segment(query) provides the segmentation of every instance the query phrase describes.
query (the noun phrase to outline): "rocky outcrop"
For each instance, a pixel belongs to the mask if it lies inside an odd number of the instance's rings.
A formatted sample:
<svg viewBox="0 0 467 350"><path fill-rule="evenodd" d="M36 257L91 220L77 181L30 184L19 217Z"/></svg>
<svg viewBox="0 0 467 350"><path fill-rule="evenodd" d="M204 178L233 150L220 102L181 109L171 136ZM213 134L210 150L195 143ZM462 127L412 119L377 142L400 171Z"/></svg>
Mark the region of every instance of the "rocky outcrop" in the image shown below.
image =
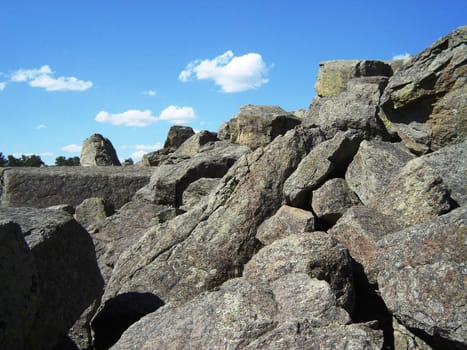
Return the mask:
<svg viewBox="0 0 467 350"><path fill-rule="evenodd" d="M420 154L435 150L445 146L463 141L467 136L467 105L464 100L467 93L467 63L465 58L467 54L467 26L459 28L448 35L440 39L428 48L414 57L402 67L391 77L382 97L383 117L388 127L396 131L404 144L415 152Z"/></svg>
<svg viewBox="0 0 467 350"><path fill-rule="evenodd" d="M187 126L181 126L175 125L170 128L166 139L163 148L164 153L168 154L176 151L184 142L195 134L192 128Z"/></svg>
<svg viewBox="0 0 467 350"><path fill-rule="evenodd" d="M1 202L2 207L31 207L42 208L62 204L68 204L75 207L88 198L95 197L104 198L113 208L119 208L131 199L135 192L148 183L152 173L152 169L133 167L59 167L27 168L18 167L4 169L1 183L3 188Z"/></svg>
<svg viewBox="0 0 467 350"><path fill-rule="evenodd" d="M66 334L68 330L90 304L101 295L103 287L103 281L97 266L93 243L88 233L68 214L62 211L42 209L22 208L5 208L0 210L0 218L2 222L9 221L16 222L19 226L26 242L27 246L21 243L19 247L24 257L15 268L8 271L4 271L7 275L4 281L12 281L12 286L19 283L24 287L31 283L31 289L21 289L31 304L31 310L27 309L26 314L16 314L15 323L20 326L14 336L18 336L22 332L27 333L23 340L25 349L52 349L60 336ZM23 319L29 312L34 313L29 315L27 322L29 331L21 324ZM14 299L9 298L12 302L23 295L16 290L10 291L18 296ZM18 228L9 228L15 232L18 239ZM18 311L27 305L19 305ZM37 272L37 277L29 280ZM36 270L31 270L31 263ZM2 289L2 294L9 291Z"/></svg>
<svg viewBox="0 0 467 350"><path fill-rule="evenodd" d="M100 223L107 217L113 214L113 208L109 206L104 199L97 197L86 198L81 204L79 204L76 208L74 217L79 223L89 231L94 226Z"/></svg>
<svg viewBox="0 0 467 350"><path fill-rule="evenodd" d="M204 130L195 134L189 138L178 147L174 153L179 156L195 156L200 150L202 146L209 142L214 142L219 140L216 133L211 132Z"/></svg>
<svg viewBox="0 0 467 350"><path fill-rule="evenodd" d="M220 182L220 178L201 178L189 184L183 193L183 209L188 210L194 207L205 197L212 191L215 189Z"/></svg>
<svg viewBox="0 0 467 350"><path fill-rule="evenodd" d="M80 158L80 166L120 166L121 164L118 158L115 150L110 140L104 137L100 134L93 134L83 142Z"/></svg>
<svg viewBox="0 0 467 350"><path fill-rule="evenodd" d="M377 265L379 270L378 281L382 297L390 310L403 324L410 328L429 335L432 343L437 346L443 346L454 349L464 349L467 343L467 327L465 321L466 312L465 293L467 289L467 272L465 266L467 259L467 253L465 249L465 240L467 236L467 207L464 206L432 220L383 237L377 244L380 253L377 258Z"/></svg>
<svg viewBox="0 0 467 350"><path fill-rule="evenodd" d="M260 147L264 147L278 136L283 134L301 123L301 120L292 114L285 111L281 108L277 106L263 106L248 105L241 107L239 114L229 121L228 127L231 142L249 146L253 149Z"/></svg>

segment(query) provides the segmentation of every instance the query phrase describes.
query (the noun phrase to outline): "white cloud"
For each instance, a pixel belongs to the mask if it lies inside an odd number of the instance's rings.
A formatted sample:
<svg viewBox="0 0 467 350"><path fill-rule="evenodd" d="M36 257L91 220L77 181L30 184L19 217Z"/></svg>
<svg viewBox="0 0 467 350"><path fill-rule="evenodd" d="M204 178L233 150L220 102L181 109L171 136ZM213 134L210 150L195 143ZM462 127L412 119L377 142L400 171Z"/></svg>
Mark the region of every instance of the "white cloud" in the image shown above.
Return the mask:
<svg viewBox="0 0 467 350"><path fill-rule="evenodd" d="M134 161L138 161L142 159L142 157L148 152L142 151L137 151L132 153L131 152L131 157Z"/></svg>
<svg viewBox="0 0 467 350"><path fill-rule="evenodd" d="M157 92L154 90L146 90L148 91L143 91L143 94L148 96L152 97L156 96Z"/></svg>
<svg viewBox="0 0 467 350"><path fill-rule="evenodd" d="M214 80L215 84L221 87L223 92L232 93L255 89L268 82L267 76L269 69L263 60L261 55L257 53L249 53L242 56L234 56L233 52L229 50L223 54L212 59L196 60L189 63L186 67L179 75L179 80L185 82L194 77L199 80L207 79Z"/></svg>
<svg viewBox="0 0 467 350"><path fill-rule="evenodd" d="M142 111L140 110L129 110L119 114L111 114L107 112L103 111L100 112L96 115L95 120L102 123L109 123L115 125L119 125L140 127L144 127L154 123L159 119L151 114L153 113L149 110Z"/></svg>
<svg viewBox="0 0 467 350"><path fill-rule="evenodd" d="M67 145L61 148L62 151L67 152L73 153L77 153L81 152L81 146L74 144L69 144L71 145Z"/></svg>
<svg viewBox="0 0 467 350"><path fill-rule="evenodd" d="M46 128L46 125L44 124L40 124L36 126L36 129L42 129Z"/></svg>
<svg viewBox="0 0 467 350"><path fill-rule="evenodd" d="M0 82L0 91L3 91L5 88L7 84L4 82Z"/></svg>
<svg viewBox="0 0 467 350"><path fill-rule="evenodd" d="M141 159L142 158L144 154L158 150L162 148L162 144L158 142L152 145L124 145L120 148L125 149L132 149L136 150L135 152L131 153L131 157L132 159L137 161Z"/></svg>
<svg viewBox="0 0 467 350"><path fill-rule="evenodd" d="M38 154L40 155L38 156L45 157L50 157L54 156L54 153L52 152L43 152Z"/></svg>
<svg viewBox="0 0 467 350"><path fill-rule="evenodd" d="M403 53L405 54L399 54L392 57L392 60L404 60L404 61L409 59L413 56L412 55L408 53Z"/></svg>
<svg viewBox="0 0 467 350"><path fill-rule="evenodd" d="M45 65L37 69L20 69L12 73L10 79L13 82L27 82L32 87L37 87L46 89L48 91L84 91L92 87L93 83L90 81L86 81L80 80L75 77L63 77L54 78L52 69L47 65Z"/></svg>
<svg viewBox="0 0 467 350"><path fill-rule="evenodd" d="M171 105L163 110L160 115L159 119L167 121L173 123L178 123L182 124L187 123L195 119L196 115L192 107L182 107Z"/></svg>

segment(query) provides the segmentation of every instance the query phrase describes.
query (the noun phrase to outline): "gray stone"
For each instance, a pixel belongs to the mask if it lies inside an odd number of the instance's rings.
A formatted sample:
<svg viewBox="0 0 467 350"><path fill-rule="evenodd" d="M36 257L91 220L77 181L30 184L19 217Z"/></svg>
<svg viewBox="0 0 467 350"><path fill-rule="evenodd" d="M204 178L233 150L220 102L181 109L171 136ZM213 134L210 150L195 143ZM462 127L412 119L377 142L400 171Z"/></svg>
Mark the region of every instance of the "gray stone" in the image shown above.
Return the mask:
<svg viewBox="0 0 467 350"><path fill-rule="evenodd" d="M406 328L397 321L397 319L393 318L394 350L432 350L433 348L427 344L421 339L412 333Z"/></svg>
<svg viewBox="0 0 467 350"><path fill-rule="evenodd" d="M279 239L284 238L289 235L301 232L309 232L314 230L315 226L315 219L312 212L297 208L285 205L282 205L274 215L266 220L259 226L255 237L262 242L265 246Z"/></svg>
<svg viewBox="0 0 467 350"><path fill-rule="evenodd" d="M103 198L95 197L85 199L81 204L79 204L76 208L74 217L80 224L88 230L92 227L103 221L106 217L110 216L113 212L113 208L109 206Z"/></svg>
<svg viewBox="0 0 467 350"><path fill-rule="evenodd" d="M336 296L338 304L350 312L354 309L354 294L352 277L351 260L346 248L329 235L323 232L316 231L311 233L293 234L264 247L245 265L243 275L248 280L253 283L270 284L279 278L291 273L307 273L310 277L328 281Z"/></svg>
<svg viewBox="0 0 467 350"><path fill-rule="evenodd" d="M369 282L376 285L378 272L375 260L379 252L375 244L386 235L396 232L402 229L396 218L391 217L384 215L369 207L357 206L349 209L344 214L328 232L332 236L348 249L351 256L356 262L362 266L363 271L356 270L355 272L360 273L364 272Z"/></svg>
<svg viewBox="0 0 467 350"><path fill-rule="evenodd" d="M312 192L312 199L311 204L313 211L317 217L331 225L334 225L347 209L355 205L360 204L360 202L356 195L350 190L345 180L341 178L335 178L325 182L320 188Z"/></svg>
<svg viewBox="0 0 467 350"><path fill-rule="evenodd" d="M83 142L80 158L80 166L120 166L121 164L118 158L115 150L110 140L106 138L99 134L93 134Z"/></svg>
<svg viewBox="0 0 467 350"><path fill-rule="evenodd" d="M189 184L183 193L183 207L188 210L198 204L200 200L206 196L217 187L220 182L220 178L201 178Z"/></svg>
<svg viewBox="0 0 467 350"><path fill-rule="evenodd" d="M230 132L229 123L227 122L223 122L220 126L217 133L217 138L218 136L219 140L230 140Z"/></svg>
<svg viewBox="0 0 467 350"><path fill-rule="evenodd" d="M200 150L202 146L209 142L214 142L219 140L216 133L207 131L206 129L195 134L183 142L177 149L174 153L181 156L195 156Z"/></svg>
<svg viewBox="0 0 467 350"><path fill-rule="evenodd" d="M75 207L89 197L102 197L117 209L130 200L137 190L148 184L153 170L139 167L72 167L54 167L28 168L18 167L5 169L0 184L3 188L1 202L2 207L38 207L42 208L56 205L67 204Z"/></svg>
<svg viewBox="0 0 467 350"><path fill-rule="evenodd" d="M309 154L303 159L295 171L287 180L284 185L284 194L288 203L293 206L305 208L310 206L311 192L321 186L328 179L344 174L348 165L357 151L362 137L358 132L350 131L345 133L341 132L337 133L335 137L319 144L311 150Z"/></svg>
<svg viewBox="0 0 467 350"><path fill-rule="evenodd" d="M221 284L229 278L240 275L244 265L259 248L259 243L255 237L257 228L264 220L272 215L282 204L282 185L287 177L295 168L317 139L317 131L312 129L296 129L278 137L264 149L259 148L254 152L241 157L222 179L215 191L188 212L160 225L154 226L133 246L121 254L105 293L104 300L121 293L141 291L151 292L161 297L164 301L182 303L205 291Z"/></svg>
<svg viewBox="0 0 467 350"><path fill-rule="evenodd" d="M168 154L174 152L189 138L195 134L192 128L187 126L179 126L175 125L170 128L166 139L163 147L164 153Z"/></svg>
<svg viewBox="0 0 467 350"><path fill-rule="evenodd" d="M253 149L266 146L279 135L282 135L302 122L292 114L285 111L281 108L277 106L263 106L247 105L241 107L239 114L229 121L230 141L236 143L249 146Z"/></svg>
<svg viewBox="0 0 467 350"><path fill-rule="evenodd" d="M378 196L382 188L392 179L393 175L403 167L407 162L415 157L406 149L401 144L397 144L375 140L368 141L364 140L360 145L359 149L349 166L345 175L345 178L351 190L355 192L363 204L367 205L371 200Z"/></svg>
<svg viewBox="0 0 467 350"><path fill-rule="evenodd" d="M409 61L394 74L390 79L381 101L384 112L382 116L387 124L394 128L406 146L418 153L426 153L444 146L460 142L466 139L467 131L467 106L465 102L467 76L466 71L467 41L466 37L467 26L463 26L443 37Z"/></svg>
<svg viewBox="0 0 467 350"><path fill-rule="evenodd" d="M465 348L467 344L467 325L464 318L467 313L467 307L465 302L467 286L467 272L465 264L467 260L467 252L465 245L467 234L467 207L464 206L432 220L383 237L377 245L379 252L377 259L377 264L380 271L378 277L381 295L389 309L402 324L411 329L430 335L436 344L453 348Z"/></svg>
<svg viewBox="0 0 467 350"><path fill-rule="evenodd" d="M25 349L52 349L60 336L66 333L87 307L103 293L103 281L98 268L92 240L88 233L67 213L55 210L24 208L2 208L0 212L0 219L13 221L19 224L32 255L37 271L38 278L36 284L39 296L33 303L37 303L37 311L33 317L29 319L31 329L25 341Z"/></svg>
<svg viewBox="0 0 467 350"><path fill-rule="evenodd" d="M0 221L0 343L3 349L18 350L23 350L26 338L28 337L31 330L32 324L39 306L38 300L39 296L38 283L38 276L33 256L24 238L19 225L11 221L6 220L2 218Z"/></svg>

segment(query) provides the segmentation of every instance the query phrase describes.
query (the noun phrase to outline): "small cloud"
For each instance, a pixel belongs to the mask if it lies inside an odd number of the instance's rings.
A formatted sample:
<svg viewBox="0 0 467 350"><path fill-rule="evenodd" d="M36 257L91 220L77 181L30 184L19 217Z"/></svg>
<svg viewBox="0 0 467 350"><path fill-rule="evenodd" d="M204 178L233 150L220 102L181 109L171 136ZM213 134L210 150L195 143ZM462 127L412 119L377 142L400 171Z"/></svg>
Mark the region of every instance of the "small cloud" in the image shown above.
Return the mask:
<svg viewBox="0 0 467 350"><path fill-rule="evenodd" d="M156 96L157 92L154 90L146 90L148 91L143 91L143 94L147 96L153 97Z"/></svg>
<svg viewBox="0 0 467 350"><path fill-rule="evenodd" d="M142 158L147 152L140 150L142 151L138 151L131 153L131 157L134 161L138 161L142 159Z"/></svg>
<svg viewBox="0 0 467 350"><path fill-rule="evenodd" d="M177 123L184 124L189 122L195 119L196 115L192 107L182 107L171 105L163 110L160 115L159 119L167 121L173 123Z"/></svg>
<svg viewBox="0 0 467 350"><path fill-rule="evenodd" d="M7 83L3 82L0 82L0 91L3 91L6 87Z"/></svg>
<svg viewBox="0 0 467 350"><path fill-rule="evenodd" d="M90 81L85 81L78 79L75 77L63 77L54 78L52 69L47 64L37 69L20 69L12 73L10 79L13 82L27 82L32 87L36 87L43 88L47 91L84 91L92 87L93 83Z"/></svg>
<svg viewBox="0 0 467 350"><path fill-rule="evenodd" d="M152 145L124 145L123 144L122 149L132 149L136 150L135 152L131 153L131 157L132 159L137 161L141 159L142 158L144 154L158 150L162 148L162 144L158 142Z"/></svg>
<svg viewBox="0 0 467 350"><path fill-rule="evenodd" d="M261 55L257 53L250 53L236 57L233 52L229 50L222 54L212 59L196 60L189 63L179 75L179 80L186 83L190 78L194 77L199 80L208 79L214 81L216 85L220 86L223 92L232 93L255 89L268 82L267 76L269 68L263 60Z"/></svg>
<svg viewBox="0 0 467 350"><path fill-rule="evenodd" d="M40 124L36 126L36 129L40 129L38 130L46 128L46 125L44 124Z"/></svg>
<svg viewBox="0 0 467 350"><path fill-rule="evenodd" d="M399 54L392 57L392 60L404 60L404 61L409 59L413 56L412 55L408 53L403 53L405 54Z"/></svg>
<svg viewBox="0 0 467 350"><path fill-rule="evenodd" d="M139 127L145 127L156 122L158 119L157 117L153 116L151 110L140 111L142 110L129 110L119 114L111 114L105 111L101 111L96 115L95 120L102 123L109 123L113 125L119 125Z"/></svg>
<svg viewBox="0 0 467 350"><path fill-rule="evenodd" d="M162 144L158 142L159 143L157 143L153 145L135 145L134 148L138 150L150 151L154 151L162 148Z"/></svg>
<svg viewBox="0 0 467 350"><path fill-rule="evenodd" d="M82 147L78 145L74 144L69 144L71 145L67 145L61 148L62 151L72 153L80 153Z"/></svg>

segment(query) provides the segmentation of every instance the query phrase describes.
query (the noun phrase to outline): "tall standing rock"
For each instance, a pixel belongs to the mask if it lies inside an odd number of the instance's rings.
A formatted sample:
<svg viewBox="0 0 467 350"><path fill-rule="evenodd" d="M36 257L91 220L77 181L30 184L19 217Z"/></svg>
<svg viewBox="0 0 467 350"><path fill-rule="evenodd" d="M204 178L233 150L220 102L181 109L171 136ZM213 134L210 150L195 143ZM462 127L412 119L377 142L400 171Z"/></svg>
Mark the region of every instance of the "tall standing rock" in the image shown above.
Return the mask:
<svg viewBox="0 0 467 350"><path fill-rule="evenodd" d="M81 166L120 166L121 164L118 158L115 150L110 140L106 138L101 135L96 133L92 135L83 142L81 154L80 158L80 162Z"/></svg>

